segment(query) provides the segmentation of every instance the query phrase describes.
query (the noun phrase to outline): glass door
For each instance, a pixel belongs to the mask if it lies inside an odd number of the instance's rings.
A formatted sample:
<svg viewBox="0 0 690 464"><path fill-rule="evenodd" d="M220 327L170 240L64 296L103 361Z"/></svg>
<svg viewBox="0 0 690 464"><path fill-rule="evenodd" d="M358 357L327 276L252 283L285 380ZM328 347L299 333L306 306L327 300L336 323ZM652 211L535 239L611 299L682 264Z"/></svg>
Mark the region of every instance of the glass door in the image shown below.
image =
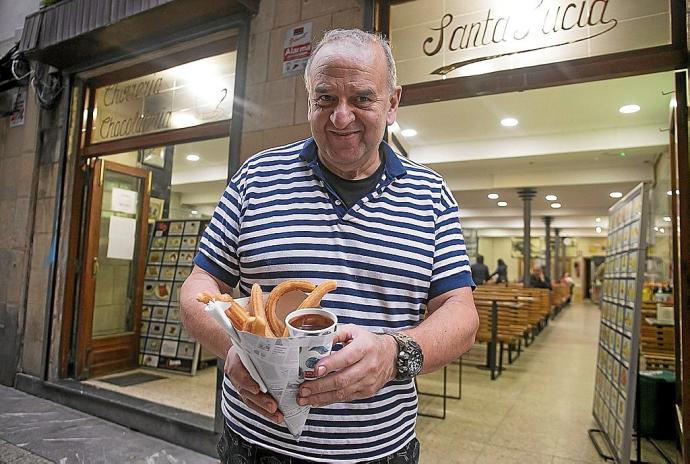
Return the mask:
<svg viewBox="0 0 690 464"><path fill-rule="evenodd" d="M77 353L77 375L81 378L87 378L136 367L138 363L139 328L141 315L143 277L148 229L147 225L151 179L148 171L99 159L95 164L89 194L89 206L80 296Z"/></svg>

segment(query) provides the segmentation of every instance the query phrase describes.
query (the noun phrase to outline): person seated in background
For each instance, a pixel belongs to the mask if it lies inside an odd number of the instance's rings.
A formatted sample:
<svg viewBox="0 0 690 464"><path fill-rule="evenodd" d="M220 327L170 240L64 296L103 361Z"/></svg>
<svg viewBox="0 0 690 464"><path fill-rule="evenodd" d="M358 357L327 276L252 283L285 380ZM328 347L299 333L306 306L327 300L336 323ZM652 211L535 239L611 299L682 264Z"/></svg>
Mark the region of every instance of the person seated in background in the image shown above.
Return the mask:
<svg viewBox="0 0 690 464"><path fill-rule="evenodd" d="M497 267L495 271L490 275L487 280L493 278L491 277L496 276L495 283L507 283L508 279L507 278L507 266L502 259L497 259Z"/></svg>
<svg viewBox="0 0 690 464"><path fill-rule="evenodd" d="M574 285L575 285L574 281L570 275L568 274L570 273L564 272L560 279L560 283L566 285L569 291L569 295L566 303L570 303L572 299Z"/></svg>
<svg viewBox="0 0 690 464"><path fill-rule="evenodd" d="M542 267L539 265L533 265L529 280L529 287L534 288L544 288L551 289L550 282L546 280Z"/></svg>
<svg viewBox="0 0 690 464"><path fill-rule="evenodd" d="M477 255L475 263L471 265L471 270L472 278L475 284L476 285L480 285L485 283L489 278L489 269L484 263L484 257L481 255Z"/></svg>

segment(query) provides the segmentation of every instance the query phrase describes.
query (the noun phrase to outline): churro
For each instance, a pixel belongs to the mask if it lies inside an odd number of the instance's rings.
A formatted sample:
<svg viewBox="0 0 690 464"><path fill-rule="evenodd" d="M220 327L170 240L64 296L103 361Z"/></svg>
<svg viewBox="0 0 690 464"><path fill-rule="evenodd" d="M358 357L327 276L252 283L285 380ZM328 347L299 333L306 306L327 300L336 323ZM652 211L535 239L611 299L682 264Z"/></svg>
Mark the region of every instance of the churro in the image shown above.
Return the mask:
<svg viewBox="0 0 690 464"><path fill-rule="evenodd" d="M325 281L318 285L305 299L299 306L297 309L310 308L315 308L320 306L321 301L326 294L333 291L337 288L337 282L333 280L328 280L330 281Z"/></svg>
<svg viewBox="0 0 690 464"><path fill-rule="evenodd" d="M276 314L276 306L279 299L285 294L292 291L299 290L305 292L312 292L316 287L311 282L299 280L290 280L281 283L274 288L269 295L265 306L266 318L270 330L276 335L282 335L285 330L285 323Z"/></svg>

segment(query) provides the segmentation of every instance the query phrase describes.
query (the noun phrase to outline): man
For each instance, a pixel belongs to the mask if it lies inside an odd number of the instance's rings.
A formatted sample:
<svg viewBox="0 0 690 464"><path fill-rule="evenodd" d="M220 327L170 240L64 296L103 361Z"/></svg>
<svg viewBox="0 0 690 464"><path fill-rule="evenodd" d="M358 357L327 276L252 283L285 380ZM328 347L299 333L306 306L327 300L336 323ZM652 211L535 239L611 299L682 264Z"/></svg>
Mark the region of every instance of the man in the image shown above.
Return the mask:
<svg viewBox="0 0 690 464"><path fill-rule="evenodd" d="M416 374L430 372L456 359L473 345L478 320L471 294L472 279L458 218L458 208L447 186L437 174L394 153L382 140L386 126L394 123L401 93L389 44L379 37L356 30L328 32L310 57L305 73L309 102L308 117L313 138L262 152L249 159L232 178L203 237L193 271L182 288L181 304L183 324L194 337L226 362L222 404L227 426L218 448L223 462L391 462L418 462L419 444L415 437L417 398L413 379ZM298 403L313 406L299 442L288 433L274 399L258 390L226 335L193 298L200 292L228 291L237 284L245 296L256 281L267 291L286 279L304 279L316 283L330 278L338 281L338 289L325 297L320 305L336 313L340 323L335 341L344 347L317 363L318 379L301 384Z"/></svg>
<svg viewBox="0 0 690 464"><path fill-rule="evenodd" d="M540 265L533 265L529 280L529 287L534 288L544 288L551 289L550 282L546 280L545 275L543 269Z"/></svg>
<svg viewBox="0 0 690 464"><path fill-rule="evenodd" d="M471 272L472 278L476 285L480 285L485 283L490 277L489 275L490 273L489 268L484 263L484 259L483 255L477 255L475 264L471 264Z"/></svg>

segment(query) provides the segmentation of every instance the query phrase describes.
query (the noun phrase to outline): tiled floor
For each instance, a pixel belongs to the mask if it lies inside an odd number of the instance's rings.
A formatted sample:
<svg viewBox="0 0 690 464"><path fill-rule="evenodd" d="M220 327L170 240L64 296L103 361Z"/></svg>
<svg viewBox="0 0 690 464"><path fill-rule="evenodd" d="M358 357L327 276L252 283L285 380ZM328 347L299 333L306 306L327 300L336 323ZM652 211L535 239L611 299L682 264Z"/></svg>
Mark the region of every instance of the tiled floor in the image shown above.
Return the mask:
<svg viewBox="0 0 690 464"><path fill-rule="evenodd" d="M491 381L487 371L477 369L474 365L484 363L484 346L478 346L465 356L462 384L462 400L448 400L448 414L445 420L419 417L417 432L422 445L421 464L452 463L478 463L580 464L601 462L588 437L587 430L596 427L591 413L593 396L595 362L600 313L597 307L589 303L571 305L552 321L515 363L509 366L497 380ZM127 387L118 387L95 379L88 382L94 385L212 416L214 408L215 367L200 370L195 377L164 373L169 378ZM440 392L440 374L432 374L419 379L420 391ZM420 396L420 411L433 413L440 411L441 399ZM663 459L645 442L643 458L649 463L665 463ZM457 391L457 367L451 366L448 372L450 394Z"/></svg>
<svg viewBox="0 0 690 464"><path fill-rule="evenodd" d="M103 378L116 377L126 373L120 373L84 381L89 384L97 387L122 393L135 397L213 417L215 413L215 395L216 367L212 366L207 368L200 370L193 376L166 371L149 369L145 368L126 372L129 373L141 371L163 376L166 378L129 386L118 386L102 381Z"/></svg>
<svg viewBox="0 0 690 464"><path fill-rule="evenodd" d="M548 326L514 364L509 366L497 380L491 381L487 372L470 365L484 362L484 350L477 347L466 356L463 368L462 400L449 400L447 418L443 420L420 417L418 421L418 434L422 447L421 464L444 463L526 463L579 464L605 462L599 458L588 437L587 430L596 426L591 413L592 407L596 351L600 313L597 307L589 303L571 305L554 320ZM419 379L420 391L440 391L440 375L434 374ZM420 399L420 410L430 412L439 411L441 400L423 396ZM665 463L662 458L651 451L642 456L650 463ZM450 389L456 386L458 369L452 366L449 370Z"/></svg>

